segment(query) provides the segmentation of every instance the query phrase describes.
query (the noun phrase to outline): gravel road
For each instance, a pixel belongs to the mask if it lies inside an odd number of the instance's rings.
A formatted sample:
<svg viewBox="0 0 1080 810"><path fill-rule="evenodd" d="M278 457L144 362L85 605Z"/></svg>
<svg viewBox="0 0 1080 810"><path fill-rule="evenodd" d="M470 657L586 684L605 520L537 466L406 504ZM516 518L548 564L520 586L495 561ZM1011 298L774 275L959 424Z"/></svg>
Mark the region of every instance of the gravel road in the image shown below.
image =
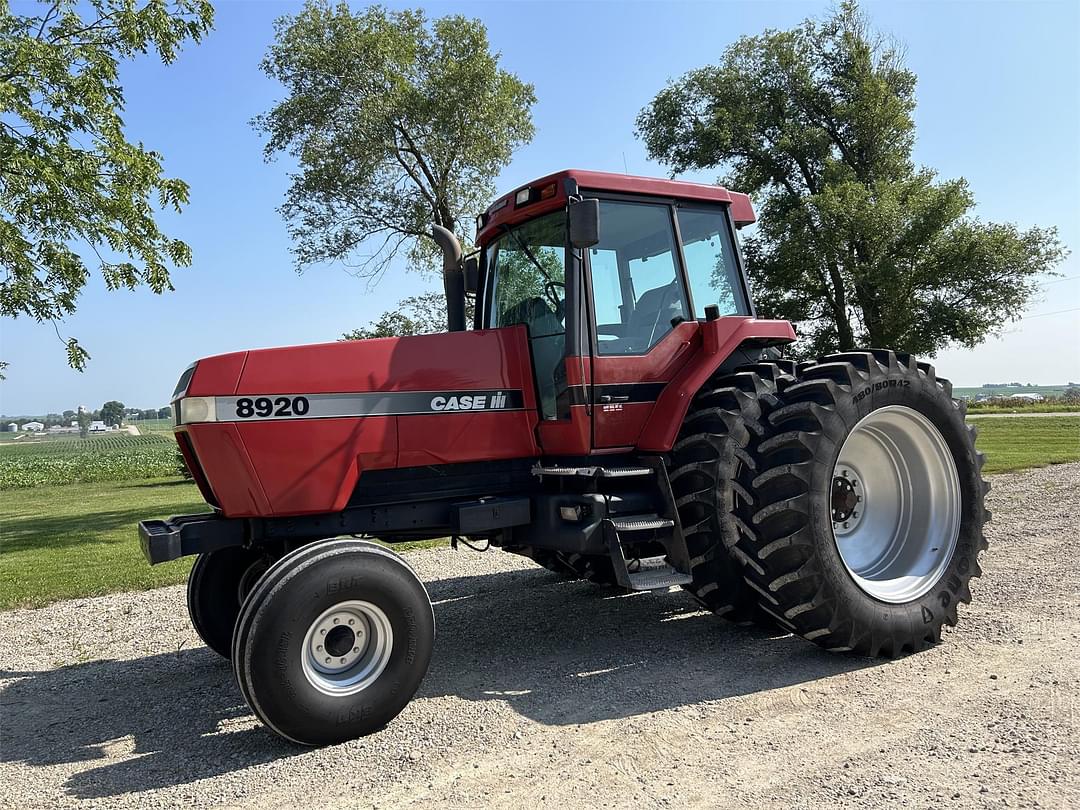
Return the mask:
<svg viewBox="0 0 1080 810"><path fill-rule="evenodd" d="M940 647L893 663L826 653L799 639L735 627L697 610L683 593L620 595L587 584L566 582L514 555L437 550L413 553L409 559L429 582L438 624L437 652L417 699L382 734L318 751L286 745L256 723L241 700L227 664L199 645L185 614L183 588L63 602L44 609L3 613L0 631L0 806L14 808L70 806L477 807L695 806L765 808L921 808L1080 807L1080 463L995 477L990 506L996 515L973 602Z"/></svg>

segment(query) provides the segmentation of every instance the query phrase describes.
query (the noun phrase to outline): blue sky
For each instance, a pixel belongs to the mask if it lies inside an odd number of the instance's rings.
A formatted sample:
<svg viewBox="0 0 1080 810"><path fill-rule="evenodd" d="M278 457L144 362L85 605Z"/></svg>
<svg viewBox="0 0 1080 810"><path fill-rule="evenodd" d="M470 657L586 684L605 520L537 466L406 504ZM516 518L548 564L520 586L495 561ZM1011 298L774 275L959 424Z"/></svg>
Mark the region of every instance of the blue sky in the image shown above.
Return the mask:
<svg viewBox="0 0 1080 810"><path fill-rule="evenodd" d="M219 2L215 32L167 68L148 59L123 66L129 135L165 155L166 172L191 184L191 203L180 216L165 216L166 231L192 245L195 264L174 274L175 292L158 297L145 291L108 293L95 278L61 332L77 336L93 356L85 374L69 370L52 327L21 319L0 325L0 356L11 364L0 392L0 411L8 415L52 411L118 398L133 407L164 405L180 372L194 358L239 349L332 340L392 307L401 297L437 286L437 281L394 270L373 290L338 267L322 267L296 275L284 227L276 210L287 186L286 163L263 163L260 138L247 123L281 96L281 89L257 69L277 16L299 7L285 2ZM906 43L908 65L919 75L916 159L947 177L966 176L974 192L979 218L1057 227L1071 249L1080 248L1080 8L1076 2L868 3L873 24ZM648 161L632 130L636 114L669 79L718 59L725 46L740 36L826 14L829 4L812 2L648 3L488 3L424 3L430 15L461 13L483 19L504 66L536 86L536 139L518 152L498 181L500 192L566 166L619 171L666 176L666 168ZM1080 257L1074 255L1059 269L1066 279L1047 284L1026 319L974 351L946 350L935 363L960 386L1015 379L1046 384L1080 379L1080 311L1043 315L1080 306ZM712 182L712 172L685 177Z"/></svg>

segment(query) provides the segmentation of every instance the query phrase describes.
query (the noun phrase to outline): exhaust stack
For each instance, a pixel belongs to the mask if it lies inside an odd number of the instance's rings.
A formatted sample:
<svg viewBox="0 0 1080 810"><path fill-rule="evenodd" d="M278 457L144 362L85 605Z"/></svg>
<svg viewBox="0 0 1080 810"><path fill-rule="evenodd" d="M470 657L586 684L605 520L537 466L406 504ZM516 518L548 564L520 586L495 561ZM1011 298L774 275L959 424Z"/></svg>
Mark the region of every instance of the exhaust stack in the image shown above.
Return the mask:
<svg viewBox="0 0 1080 810"><path fill-rule="evenodd" d="M464 331L466 327L465 322L465 288L462 261L462 249L455 235L450 230L439 225L432 225L432 236L443 252L443 267L444 287L447 309L447 327L449 332Z"/></svg>

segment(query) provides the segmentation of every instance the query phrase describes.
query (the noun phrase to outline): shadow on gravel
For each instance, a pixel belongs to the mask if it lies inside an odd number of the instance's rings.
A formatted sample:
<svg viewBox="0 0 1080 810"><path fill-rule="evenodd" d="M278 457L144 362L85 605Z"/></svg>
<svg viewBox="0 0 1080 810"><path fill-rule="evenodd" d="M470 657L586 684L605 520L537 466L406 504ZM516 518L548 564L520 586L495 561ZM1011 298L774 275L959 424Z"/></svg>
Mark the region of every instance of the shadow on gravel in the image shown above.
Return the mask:
<svg viewBox="0 0 1080 810"><path fill-rule="evenodd" d="M470 700L502 700L524 716L545 724L588 723L775 689L873 665L870 659L828 654L802 640L734 626L700 611L685 593L624 595L533 569L435 581L427 585L436 610L437 640L431 667L416 699L452 694ZM69 796L99 798L188 783L303 753L305 749L286 743L252 721L226 663L204 648L122 661L97 661L40 672L0 672L0 677L14 679L0 694L4 724L0 761L42 766L101 760L100 767L86 769L67 780Z"/></svg>
<svg viewBox="0 0 1080 810"><path fill-rule="evenodd" d="M73 775L67 782L68 795L78 798L98 798L186 783L300 753L302 749L278 739L259 727L230 731L229 726L251 715L236 687L229 665L205 647L132 660L96 661L43 672L0 671L0 678L20 678L0 692L3 716L3 742L0 746L0 762L20 761L31 767L101 760L101 765Z"/></svg>
<svg viewBox="0 0 1080 810"><path fill-rule="evenodd" d="M527 570L491 576L441 580L427 585L436 613L437 639L431 667L417 697L454 695L473 700L502 700L525 717L550 725L577 724L625 717L786 687L884 663L875 659L829 653L799 638L750 626L738 627L701 610L686 592L625 594L618 589L565 580L551 573Z"/></svg>

